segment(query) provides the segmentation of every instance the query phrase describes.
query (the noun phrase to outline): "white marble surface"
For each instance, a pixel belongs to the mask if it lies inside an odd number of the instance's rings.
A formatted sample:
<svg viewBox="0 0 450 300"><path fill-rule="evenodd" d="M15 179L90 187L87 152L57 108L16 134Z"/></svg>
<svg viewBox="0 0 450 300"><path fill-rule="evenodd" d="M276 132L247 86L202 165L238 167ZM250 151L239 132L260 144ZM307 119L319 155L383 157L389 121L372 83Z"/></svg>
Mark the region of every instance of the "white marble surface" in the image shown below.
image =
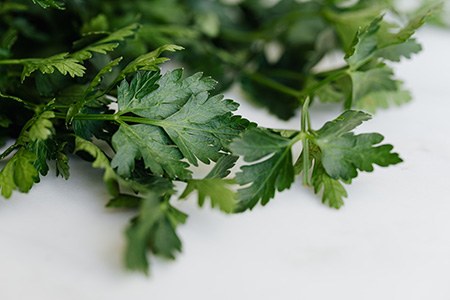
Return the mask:
<svg viewBox="0 0 450 300"><path fill-rule="evenodd" d="M417 35L425 46L425 51L411 61L405 61L395 69L413 92L415 99L411 104L378 113L375 118L364 126L363 131L379 131L385 135L386 141L394 144L405 160L403 164L385 169L378 168L374 174L360 176L348 189L349 197L344 208L338 211L322 206L316 197L297 182L290 191L281 193L267 206L242 215L226 216L209 209L198 209L193 201L180 203L179 207L191 215L187 223L179 229L185 248L174 263L153 258L150 278L124 271L122 263L124 244L123 230L132 214L104 209L107 196L98 172L84 162L78 161L72 164L72 178L67 182L49 175L27 195L16 194L8 201L0 200L0 300L28 299L43 300L195 299L200 300L251 299L308 299L358 300L421 299L450 300L450 79L450 32L427 28ZM244 103L241 113L265 126L288 127L298 125L298 119L283 123ZM311 113L316 127L338 113L318 108Z"/></svg>

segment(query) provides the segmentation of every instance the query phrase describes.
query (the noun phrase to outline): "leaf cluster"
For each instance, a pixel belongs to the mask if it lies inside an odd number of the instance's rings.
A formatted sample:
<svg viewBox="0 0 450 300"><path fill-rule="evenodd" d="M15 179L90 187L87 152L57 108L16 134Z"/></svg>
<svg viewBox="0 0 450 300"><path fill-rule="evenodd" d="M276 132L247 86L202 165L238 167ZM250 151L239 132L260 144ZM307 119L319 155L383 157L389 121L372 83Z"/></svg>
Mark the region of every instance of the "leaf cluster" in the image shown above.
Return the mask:
<svg viewBox="0 0 450 300"><path fill-rule="evenodd" d="M355 134L354 129L371 117L367 112L409 101L410 95L395 76L390 64L410 57L422 49L412 35L430 17L434 8L417 13L406 22L392 1L363 0L350 5L338 0L322 1L281 0L273 4L255 0L245 0L234 3L223 1L138 0L133 2L105 1L4 0L0 4L0 147L7 145L0 153L0 160L5 161L0 171L0 194L9 199L15 191L26 193L52 170L65 180L70 177L70 160L76 157L89 161L93 167L103 170L103 179L110 195L107 206L113 209L133 210L136 214L126 231L127 245L125 259L128 269L149 272L148 252L172 260L181 249L181 241L176 232L179 225L185 223L187 215L176 208L175 199L188 199L195 192L200 208L206 203L226 213L241 212L268 203L278 192L289 188L298 176L331 207L339 208L347 194L343 184L349 184L361 171L372 172L375 165L384 167L402 162L391 145L382 144L383 136L377 133ZM237 115L238 103L217 93L238 83L247 97L284 120L301 113L301 127L286 131L263 128ZM317 130L310 127L309 107L314 101L333 102L343 107L342 115ZM336 52L342 56L342 64L322 69L323 59ZM161 71L160 65L173 57L188 69ZM209 174L199 177L192 168L209 164ZM237 174L230 172L240 157L244 162ZM292 149L299 142L302 146L301 154L294 158ZM383 17L386 12L393 15L390 19ZM185 188L178 194L176 186Z"/></svg>

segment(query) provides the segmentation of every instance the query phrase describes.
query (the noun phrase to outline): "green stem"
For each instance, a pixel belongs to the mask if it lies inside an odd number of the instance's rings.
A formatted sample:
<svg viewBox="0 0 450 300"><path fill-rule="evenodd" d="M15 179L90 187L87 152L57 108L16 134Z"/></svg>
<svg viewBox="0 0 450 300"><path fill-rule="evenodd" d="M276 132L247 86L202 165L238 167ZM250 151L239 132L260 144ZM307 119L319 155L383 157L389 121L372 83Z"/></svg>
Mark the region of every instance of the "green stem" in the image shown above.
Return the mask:
<svg viewBox="0 0 450 300"><path fill-rule="evenodd" d="M12 145L6 149L3 153L0 154L0 161L4 159L11 153L16 149L20 147L20 145L18 144L14 144Z"/></svg>
<svg viewBox="0 0 450 300"><path fill-rule="evenodd" d="M37 105L28 101L26 101L20 98L10 95L3 94L0 90L0 97L12 100L18 102L22 104L27 108L31 110L35 110L37 106Z"/></svg>
<svg viewBox="0 0 450 300"><path fill-rule="evenodd" d="M0 60L0 65L13 65L22 64L26 61L23 59L6 59L4 60Z"/></svg>
<svg viewBox="0 0 450 300"><path fill-rule="evenodd" d="M303 105L301 116L301 133L307 133L302 135L303 158L303 184L306 186L310 186L309 169L310 171L309 148L309 140L308 133L310 128L309 111L309 107L310 99L306 98Z"/></svg>
<svg viewBox="0 0 450 300"><path fill-rule="evenodd" d="M299 91L298 91L278 82L271 79L261 74L257 73L247 73L246 71L246 75L251 79L255 81L268 87L288 95L295 97L299 97Z"/></svg>
<svg viewBox="0 0 450 300"><path fill-rule="evenodd" d="M154 120L140 117L126 116L121 116L117 114L79 114L74 117L74 119L79 120L83 120L106 121L111 121L116 122L120 124L125 122L128 123L136 123L150 125L161 126L164 122L160 120ZM61 119L65 119L66 115L62 113L56 113L54 117Z"/></svg>
<svg viewBox="0 0 450 300"><path fill-rule="evenodd" d="M294 22L300 19L304 20L307 19L314 19L318 17L319 11L310 11L294 10L290 12L281 15L270 22L265 24L263 28L259 30L253 31L247 31L230 29L225 28L221 34L221 38L231 41L242 42L248 43L257 40L263 40L268 41L273 39L275 28L275 32L279 32L278 28L282 28L289 25Z"/></svg>
<svg viewBox="0 0 450 300"><path fill-rule="evenodd" d="M285 69L272 69L270 73L277 77L292 80L297 80L302 81L306 79L306 78L305 74Z"/></svg>
<svg viewBox="0 0 450 300"><path fill-rule="evenodd" d="M335 73L333 73L321 80L315 84L299 92L300 97L306 97L310 96L318 89L330 83L338 80L348 75L347 72L348 68L344 68L346 69L342 69Z"/></svg>
<svg viewBox="0 0 450 300"><path fill-rule="evenodd" d="M330 73L327 77L313 85L300 91L294 89L276 81L261 74L257 73L252 73L246 72L246 75L250 77L253 80L268 87L283 93L297 98L299 102L303 105L304 103L304 98L309 97L318 89L332 82L340 79L348 75L348 67L339 69L335 72Z"/></svg>

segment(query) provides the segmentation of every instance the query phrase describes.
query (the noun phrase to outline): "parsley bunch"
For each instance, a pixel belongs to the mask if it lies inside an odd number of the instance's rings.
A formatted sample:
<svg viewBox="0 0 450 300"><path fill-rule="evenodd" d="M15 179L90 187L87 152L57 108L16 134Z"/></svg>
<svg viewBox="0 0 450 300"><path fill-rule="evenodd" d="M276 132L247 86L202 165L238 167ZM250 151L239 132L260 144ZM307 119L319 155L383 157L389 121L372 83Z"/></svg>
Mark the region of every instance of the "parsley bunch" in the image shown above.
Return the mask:
<svg viewBox="0 0 450 300"><path fill-rule="evenodd" d="M412 36L431 14L434 9L421 10L407 22L390 1L361 0L351 5L340 0L304 1L282 0L271 4L256 0L235 2L217 1L138 0L130 2L108 1L5 0L0 2L0 146L4 146L0 156L5 162L0 172L0 194L8 199L14 191L26 192L52 169L66 180L70 175L69 159L75 155L91 162L93 167L104 170L103 178L111 197L107 207L136 210L137 214L127 229L126 266L131 269L148 272L148 250L155 255L171 258L182 248L176 232L177 226L185 222L187 215L173 206L173 198L183 199L196 191L200 207L206 202L226 213L246 211L259 203L266 205L276 192L289 188L297 176L331 207L339 208L347 194L344 187L362 171L371 172L375 165L388 166L402 161L391 145L382 144L383 136L377 133L354 134L353 130L371 117L367 112L408 101L411 97L395 76L390 64L417 53L422 48ZM235 114L239 104L218 94L233 84L239 84L247 97L284 120L301 113L301 127L290 130L263 128ZM311 128L309 108L315 101L332 102L343 107L342 114L319 129ZM320 62L334 52L344 57L340 66L325 70L319 69ZM188 68L162 72L159 65L172 58ZM191 168L200 164L212 164L210 172L204 177L195 176ZM239 157L245 162L235 175L230 172ZM301 155L293 158L292 147L298 143L302 145ZM184 191L178 196L174 185L179 182L184 183Z"/></svg>

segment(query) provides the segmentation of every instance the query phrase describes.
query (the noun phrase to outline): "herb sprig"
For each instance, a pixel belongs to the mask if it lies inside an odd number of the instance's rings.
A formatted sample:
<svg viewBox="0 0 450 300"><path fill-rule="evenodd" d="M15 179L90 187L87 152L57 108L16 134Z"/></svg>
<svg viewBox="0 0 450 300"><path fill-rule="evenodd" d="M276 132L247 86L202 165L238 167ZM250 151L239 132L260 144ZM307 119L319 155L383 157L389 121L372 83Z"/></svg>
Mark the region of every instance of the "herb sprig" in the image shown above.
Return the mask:
<svg viewBox="0 0 450 300"><path fill-rule="evenodd" d="M126 265L129 269L149 272L148 252L171 259L181 250L181 242L176 232L177 227L186 221L187 215L175 207L174 198L184 199L197 192L199 207L207 202L226 213L242 212L267 203L279 192L289 188L297 176L332 208L340 208L347 194L343 184L349 184L361 171L372 172L375 165L386 167L402 161L391 145L382 144L383 136L378 133L354 133L354 129L371 118L368 112L409 101L411 97L394 74L391 64L419 52L422 48L412 36L437 8L422 10L406 22L391 1L363 0L347 6L339 1L300 1L282 0L269 6L263 1L246 0L235 3L216 1L136 1L132 3L103 1L63 1L8 0L0 2L0 146L13 141L0 155L7 162L0 172L0 194L9 199L14 191L27 192L53 169L66 180L70 177L69 159L75 155L92 162L92 167L104 170L103 178L111 197L107 207L135 210L137 214L127 229ZM291 130L262 128L235 113L239 104L218 94L237 82L248 97L284 120L301 113L301 125ZM311 127L309 108L315 101L332 102L344 108L342 114L316 130ZM342 65L325 71L318 68L322 59L337 51L343 56ZM161 72L160 65L168 60L168 55L188 68ZM197 178L191 169L200 163L213 165L210 171L204 178ZM245 162L235 175L231 171L240 157ZM292 147L301 143L302 152L294 158ZM174 184L181 182L186 187L179 195Z"/></svg>

